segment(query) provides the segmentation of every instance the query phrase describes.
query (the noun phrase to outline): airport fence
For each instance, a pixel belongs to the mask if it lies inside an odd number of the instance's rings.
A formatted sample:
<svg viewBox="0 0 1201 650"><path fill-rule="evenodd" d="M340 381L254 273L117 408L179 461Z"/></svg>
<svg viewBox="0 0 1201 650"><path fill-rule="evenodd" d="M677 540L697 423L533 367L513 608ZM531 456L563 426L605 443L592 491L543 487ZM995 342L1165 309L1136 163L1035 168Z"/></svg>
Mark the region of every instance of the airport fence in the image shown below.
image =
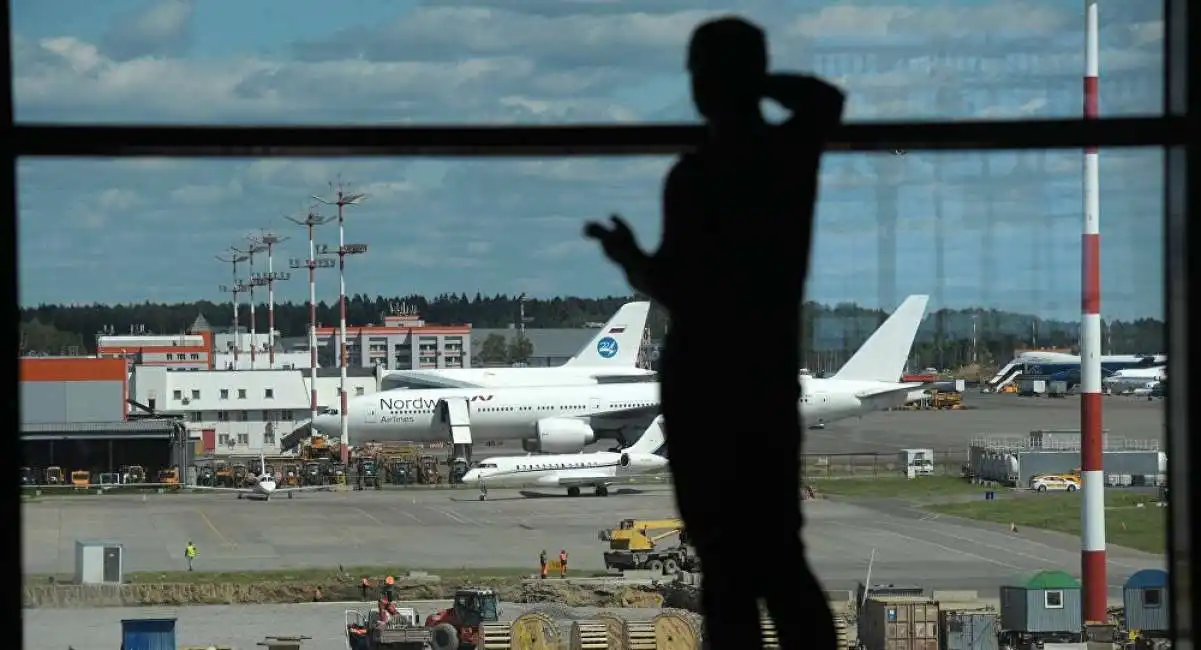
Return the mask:
<svg viewBox="0 0 1201 650"><path fill-rule="evenodd" d="M904 461L898 452L819 454L802 454L803 475L807 478L838 477L884 477L902 475L904 468ZM933 450L933 466L935 475L959 475L969 458L967 449Z"/></svg>

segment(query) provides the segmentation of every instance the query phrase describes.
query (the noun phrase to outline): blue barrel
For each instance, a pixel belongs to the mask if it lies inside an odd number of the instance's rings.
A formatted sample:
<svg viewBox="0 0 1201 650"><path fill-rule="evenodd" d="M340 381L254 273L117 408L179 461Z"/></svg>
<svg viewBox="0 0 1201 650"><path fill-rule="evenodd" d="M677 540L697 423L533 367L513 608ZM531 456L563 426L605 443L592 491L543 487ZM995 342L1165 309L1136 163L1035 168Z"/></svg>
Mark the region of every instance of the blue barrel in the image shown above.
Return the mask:
<svg viewBox="0 0 1201 650"><path fill-rule="evenodd" d="M177 619L173 618L162 618L160 619L126 619L121 621L122 627L122 650L176 650L175 628Z"/></svg>

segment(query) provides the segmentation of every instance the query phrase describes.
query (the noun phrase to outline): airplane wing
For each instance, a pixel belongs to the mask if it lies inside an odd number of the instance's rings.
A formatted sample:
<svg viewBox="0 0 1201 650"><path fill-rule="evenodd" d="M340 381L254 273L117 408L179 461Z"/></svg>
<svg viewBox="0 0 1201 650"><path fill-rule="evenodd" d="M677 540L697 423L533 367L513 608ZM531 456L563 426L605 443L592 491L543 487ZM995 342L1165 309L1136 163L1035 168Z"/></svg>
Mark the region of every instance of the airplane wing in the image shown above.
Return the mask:
<svg viewBox="0 0 1201 650"><path fill-rule="evenodd" d="M332 486L320 485L314 485L310 486L284 487L275 489L272 493L286 493L297 492L320 491L329 491Z"/></svg>
<svg viewBox="0 0 1201 650"><path fill-rule="evenodd" d="M602 422L611 421L618 421L627 422L631 420L644 421L648 427L651 421L660 414L660 405L654 405L652 406L642 406L616 410L607 411L603 413L589 416L590 419Z"/></svg>
<svg viewBox="0 0 1201 650"><path fill-rule="evenodd" d="M224 492L231 493L252 493L256 491L252 488L234 487L202 486L194 485L192 486L186 486L182 489L198 491Z"/></svg>
<svg viewBox="0 0 1201 650"><path fill-rule="evenodd" d="M596 476L589 477L573 476L564 477L559 475L557 482L560 487L607 487L613 484L614 477L604 476L606 477Z"/></svg>
<svg viewBox="0 0 1201 650"><path fill-rule="evenodd" d="M888 396L897 393L907 393L927 385L920 382L908 382L879 387L857 392L856 397L863 399Z"/></svg>
<svg viewBox="0 0 1201 650"><path fill-rule="evenodd" d="M416 389L440 389L473 388L481 387L479 383L459 379L455 379L414 370L402 370L398 371L391 371L384 375L382 383L390 388L405 387Z"/></svg>

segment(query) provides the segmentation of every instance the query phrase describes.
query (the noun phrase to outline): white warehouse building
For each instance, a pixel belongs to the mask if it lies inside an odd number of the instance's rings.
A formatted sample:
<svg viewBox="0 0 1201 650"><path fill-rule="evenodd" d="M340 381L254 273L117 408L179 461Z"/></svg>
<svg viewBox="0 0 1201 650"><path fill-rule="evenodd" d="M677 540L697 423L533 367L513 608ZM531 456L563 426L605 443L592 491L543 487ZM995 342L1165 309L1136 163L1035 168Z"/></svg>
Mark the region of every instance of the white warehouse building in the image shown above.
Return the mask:
<svg viewBox="0 0 1201 650"><path fill-rule="evenodd" d="M309 372L295 369L225 370L174 372L163 367L135 366L130 382L129 393L132 400L163 415L183 416L191 438L202 441L205 454L219 456L269 454L280 454L280 440L308 422L310 417ZM318 406L337 408L340 400L338 368L318 369L317 388ZM347 395L352 397L378 392L379 378L372 369L348 368Z"/></svg>

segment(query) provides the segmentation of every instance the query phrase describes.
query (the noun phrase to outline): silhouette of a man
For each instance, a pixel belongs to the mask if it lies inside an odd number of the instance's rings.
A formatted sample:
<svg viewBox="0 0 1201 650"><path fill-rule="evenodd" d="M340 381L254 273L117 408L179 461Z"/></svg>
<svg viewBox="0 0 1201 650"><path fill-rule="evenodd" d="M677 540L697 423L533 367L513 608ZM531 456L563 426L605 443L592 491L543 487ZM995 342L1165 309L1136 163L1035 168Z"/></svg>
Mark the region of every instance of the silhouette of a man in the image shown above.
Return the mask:
<svg viewBox="0 0 1201 650"><path fill-rule="evenodd" d="M625 272L632 287L665 306L671 319L663 353L661 401L667 445L679 509L702 564L706 636L713 649L761 648L757 602L762 597L777 626L781 647L833 650L837 642L825 594L802 555L799 468L802 428L799 421L800 309L807 269L820 158L825 141L841 120L844 97L840 90L813 77L769 73L766 39L762 29L740 18L722 18L699 25L690 42L688 64L696 107L707 123L707 136L697 151L683 155L669 172L664 186L662 242L654 254L643 253L627 223L614 215L611 227L592 222L584 229ZM739 352L739 377L732 383L712 380L731 344L718 336L732 318L748 324L755 340L733 345ZM721 445L740 432L753 436L756 461L711 469ZM747 490L756 491L755 563L746 556ZM763 99L773 100L792 113L784 123L771 126L760 111Z"/></svg>

